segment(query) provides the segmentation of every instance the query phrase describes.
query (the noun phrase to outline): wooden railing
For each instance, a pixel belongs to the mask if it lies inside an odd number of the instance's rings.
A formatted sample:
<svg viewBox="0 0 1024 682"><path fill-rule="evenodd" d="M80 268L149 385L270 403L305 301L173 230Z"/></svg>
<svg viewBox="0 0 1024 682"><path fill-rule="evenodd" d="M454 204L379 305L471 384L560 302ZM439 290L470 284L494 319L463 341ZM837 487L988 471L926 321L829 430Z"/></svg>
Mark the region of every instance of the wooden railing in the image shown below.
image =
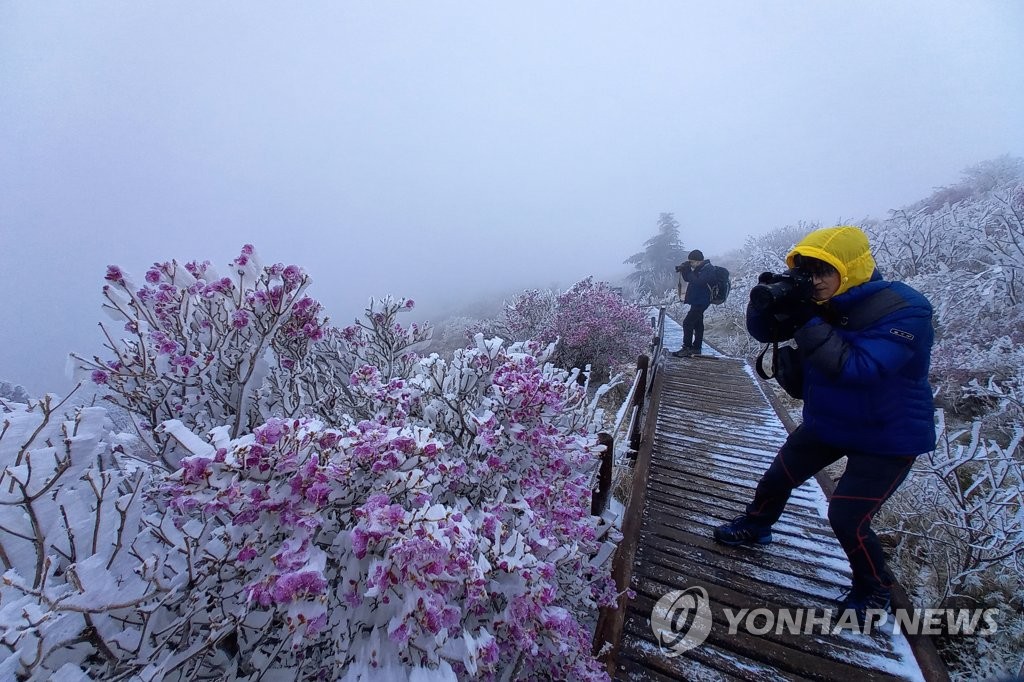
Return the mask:
<svg viewBox="0 0 1024 682"><path fill-rule="evenodd" d="M660 306L657 315L651 317L651 326L654 331L648 353L638 356L636 372L630 390L618 411L611 432L598 433L598 443L603 446L602 460L599 470L597 485L592 500L592 514L599 515L606 509L613 480L614 464L621 463L624 456L634 461L643 439L641 428L649 401L649 396L662 354L665 327L666 309ZM629 444L625 452L617 452L615 445L624 441ZM624 423L628 424L624 435L621 429ZM628 422L623 421L628 413Z"/></svg>
<svg viewBox="0 0 1024 682"><path fill-rule="evenodd" d="M613 434L599 434L608 437L602 465L602 473L607 462L608 480L602 479L595 497L607 502L607 489L611 486L612 461L615 456L614 437L618 432L624 411L630 412L628 435L629 449L623 454L634 462L633 477L621 527L623 538L612 559L612 577L619 595L617 607L601 607L593 638L593 652L612 669L622 628L630 573L636 550L641 513L645 498L651 446L657 417L657 406L660 393L660 372L665 326L665 307L660 307L657 317L652 317L652 326L655 330L649 353L638 358L636 375L633 386L620 411Z"/></svg>

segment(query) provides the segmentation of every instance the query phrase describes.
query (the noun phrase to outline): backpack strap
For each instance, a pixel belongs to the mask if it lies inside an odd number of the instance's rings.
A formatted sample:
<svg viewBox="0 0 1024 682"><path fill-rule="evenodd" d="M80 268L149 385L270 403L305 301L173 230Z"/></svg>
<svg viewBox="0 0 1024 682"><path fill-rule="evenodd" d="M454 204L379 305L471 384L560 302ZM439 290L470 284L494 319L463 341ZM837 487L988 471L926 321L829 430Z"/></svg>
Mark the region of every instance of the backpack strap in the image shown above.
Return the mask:
<svg viewBox="0 0 1024 682"><path fill-rule="evenodd" d="M847 315L840 318L836 323L841 328L857 330L864 329L892 313L909 306L906 299L888 287L868 297L861 305L857 306Z"/></svg>
<svg viewBox="0 0 1024 682"><path fill-rule="evenodd" d="M770 344L766 344L757 357L755 365L756 371L761 378L767 381L775 377L775 370L778 354L778 341L774 341ZM773 373L769 376L763 366L764 358L769 348L772 348L772 361Z"/></svg>

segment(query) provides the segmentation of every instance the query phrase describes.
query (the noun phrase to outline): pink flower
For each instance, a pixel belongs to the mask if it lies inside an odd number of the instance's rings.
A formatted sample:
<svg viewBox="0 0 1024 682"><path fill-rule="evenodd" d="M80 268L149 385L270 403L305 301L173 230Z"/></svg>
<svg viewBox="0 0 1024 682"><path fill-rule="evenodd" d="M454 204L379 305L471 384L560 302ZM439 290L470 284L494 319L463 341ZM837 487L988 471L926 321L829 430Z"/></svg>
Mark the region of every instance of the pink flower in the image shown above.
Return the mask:
<svg viewBox="0 0 1024 682"><path fill-rule="evenodd" d="M250 320L247 312L243 310L237 310L232 313L231 322L232 327L239 330L248 326Z"/></svg>
<svg viewBox="0 0 1024 682"><path fill-rule="evenodd" d="M357 527L351 531L352 551L358 559L364 558L366 554L370 537L363 529Z"/></svg>
<svg viewBox="0 0 1024 682"><path fill-rule="evenodd" d="M237 561L242 562L247 562L253 559L258 555L255 549L251 547L245 547L237 554Z"/></svg>
<svg viewBox="0 0 1024 682"><path fill-rule="evenodd" d="M322 613L308 621L306 628L306 635L311 637L317 635L325 629L327 624L327 613Z"/></svg>
<svg viewBox="0 0 1024 682"><path fill-rule="evenodd" d="M409 629L407 624L403 622L397 627L389 631L388 636L391 641L401 647L406 646L410 637Z"/></svg>
<svg viewBox="0 0 1024 682"><path fill-rule="evenodd" d="M319 594L326 588L327 582L317 571L302 571L283 574L277 580L272 591L273 599L279 603L286 603L292 601L301 596Z"/></svg>
<svg viewBox="0 0 1024 682"><path fill-rule="evenodd" d="M186 262L185 269L197 279L204 279L206 272L210 265L210 261L204 261L201 263L197 261Z"/></svg>
<svg viewBox="0 0 1024 682"><path fill-rule="evenodd" d="M302 278L302 272L300 268L294 265L289 265L283 270L282 277L286 284L291 288L299 284Z"/></svg>
<svg viewBox="0 0 1024 682"><path fill-rule="evenodd" d="M314 342L322 339L324 335L322 327L313 323L308 323L303 327L303 331L307 338Z"/></svg>
<svg viewBox="0 0 1024 682"><path fill-rule="evenodd" d="M195 364L195 359L190 355L182 355L180 356L176 356L171 359L171 364L179 367L184 374L188 374L188 372Z"/></svg>
<svg viewBox="0 0 1024 682"><path fill-rule="evenodd" d="M187 483L198 483L204 480L209 472L209 466L211 461L209 458L196 456L197 457L187 457L182 460L183 480Z"/></svg>
<svg viewBox="0 0 1024 682"><path fill-rule="evenodd" d="M324 482L317 482L310 486L306 491L305 496L308 501L318 506L323 506L326 502L331 491L330 486Z"/></svg>
<svg viewBox="0 0 1024 682"><path fill-rule="evenodd" d="M396 526L405 520L405 510L401 505L393 504L388 507L384 519L390 524Z"/></svg>
<svg viewBox="0 0 1024 682"><path fill-rule="evenodd" d="M114 283L124 285L125 283L123 273L119 267L114 265L109 265L106 274L105 279Z"/></svg>
<svg viewBox="0 0 1024 682"><path fill-rule="evenodd" d="M105 371L99 370L94 370L91 374L91 379L95 384L99 385L108 384L108 375Z"/></svg>
<svg viewBox="0 0 1024 682"><path fill-rule="evenodd" d="M270 305L275 309L280 309L283 301L284 291L281 286L275 286L268 292Z"/></svg>
<svg viewBox="0 0 1024 682"><path fill-rule="evenodd" d="M274 418L270 418L264 425L257 427L254 431L258 443L265 445L275 445L285 433L287 429L286 422L280 419Z"/></svg>

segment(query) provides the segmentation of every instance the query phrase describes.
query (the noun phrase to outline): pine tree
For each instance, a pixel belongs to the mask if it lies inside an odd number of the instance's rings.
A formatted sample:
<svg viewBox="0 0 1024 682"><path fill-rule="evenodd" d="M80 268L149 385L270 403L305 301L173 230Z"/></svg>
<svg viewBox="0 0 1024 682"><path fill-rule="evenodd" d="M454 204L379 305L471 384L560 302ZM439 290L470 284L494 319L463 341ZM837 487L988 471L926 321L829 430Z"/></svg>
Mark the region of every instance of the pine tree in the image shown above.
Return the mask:
<svg viewBox="0 0 1024 682"><path fill-rule="evenodd" d="M627 279L635 285L638 295L659 298L676 286L677 278L675 267L686 259L686 253L679 235L679 224L672 213L660 213L658 220L658 233L646 241L644 250L633 255L624 262L635 266L635 272L631 273Z"/></svg>

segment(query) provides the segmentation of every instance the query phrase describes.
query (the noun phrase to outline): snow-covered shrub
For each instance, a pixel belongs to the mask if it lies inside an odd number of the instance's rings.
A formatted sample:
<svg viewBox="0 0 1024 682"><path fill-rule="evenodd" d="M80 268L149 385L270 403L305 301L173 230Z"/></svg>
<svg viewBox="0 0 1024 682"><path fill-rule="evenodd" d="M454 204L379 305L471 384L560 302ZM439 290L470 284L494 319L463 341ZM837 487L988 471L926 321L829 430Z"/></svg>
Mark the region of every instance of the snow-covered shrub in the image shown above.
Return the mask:
<svg viewBox="0 0 1024 682"><path fill-rule="evenodd" d="M80 407L66 417L61 411L63 404L49 397L21 404L0 400L0 557L5 572L0 590L0 636L5 646L0 651L0 679L49 680L62 668L75 672L85 659L108 660L120 657L119 638L127 634L119 616L153 600L161 588L145 573L153 567L141 557L148 556L142 532L142 487L148 469L128 467L120 454L120 437L112 435L103 407Z"/></svg>
<svg viewBox="0 0 1024 682"><path fill-rule="evenodd" d="M933 356L933 380L940 386L939 404L969 419L980 415L988 406L978 402L972 389L962 390L973 382L1004 383L1014 375L1024 359L1020 349L1024 343L1024 193L1024 161L1004 157L968 168L961 183L938 190L932 197L890 214L888 220L865 223L880 270L889 277L904 279L927 296L935 308L936 340Z"/></svg>
<svg viewBox="0 0 1024 682"><path fill-rule="evenodd" d="M406 328L398 322L397 316L414 308L414 300L389 296L371 301L362 318L342 329L323 324L321 337L312 344L300 346L298 353L273 345L276 359L259 391L258 405L264 418L274 417L315 416L329 425L338 425L350 418L370 418L373 413L372 397L351 388L350 383L359 380L361 367L373 367L384 382L409 376L419 358L413 350L430 338L432 331L429 326L414 323Z"/></svg>
<svg viewBox="0 0 1024 682"><path fill-rule="evenodd" d="M247 244L231 265L231 276L219 277L208 261L180 264L175 261L154 264L146 273L144 283L138 286L117 265L107 268L104 309L124 327L116 332L102 324L110 359L74 357L93 382L109 388L108 398L138 417L141 437L169 468L176 468L177 458L169 442L153 429L168 418L181 420L199 432L227 423L233 436L246 432L265 419L255 398L273 364L282 369L302 360L311 344L323 338L326 325L320 304L304 295L309 279L297 265L261 266L251 246ZM281 396L274 402L294 405L297 401Z"/></svg>
<svg viewBox="0 0 1024 682"><path fill-rule="evenodd" d="M546 342L553 341L553 324L557 309L557 296L549 290L527 289L505 303L498 324L502 332L507 334L511 341L523 341L534 339Z"/></svg>
<svg viewBox="0 0 1024 682"><path fill-rule="evenodd" d="M30 398L24 387L20 385L5 381L0 381L0 398L10 402L27 403Z"/></svg>
<svg viewBox="0 0 1024 682"><path fill-rule="evenodd" d="M1004 445L981 437L981 422L975 422L971 429L948 433L940 413L940 439L936 451L921 456L914 478L915 485L929 488L929 496L938 498L939 504L925 505L901 515L900 524L904 525L915 519L927 524L923 531L934 557L927 570L936 570L936 599L940 601L963 594L977 581L972 577L983 571L995 569L1016 575L1024 590L1024 520L1020 513L1024 505L1024 482L1022 464L1015 456L1024 435L1024 428L1018 428L1012 439Z"/></svg>
<svg viewBox="0 0 1024 682"><path fill-rule="evenodd" d="M561 294L533 289L526 290L506 301L500 316L484 326L486 331L517 342L532 340L545 344L557 341L553 358L558 367L590 369L594 378L607 379L614 368L626 364L633 365L638 355L646 350L654 333L644 308L625 299L605 282L596 282L589 276Z"/></svg>
<svg viewBox="0 0 1024 682"><path fill-rule="evenodd" d="M589 516L591 476L596 465L592 407L574 375L544 362L551 351L533 343L504 348L501 342L478 339L477 348L459 351L450 362L434 356L416 365L407 379L386 379L374 366L361 367L350 388L373 406L374 417L335 430L314 419L271 420L248 435L231 440L227 428L215 429L209 445L194 441L179 422L162 427L194 451L163 487L176 532L165 529L169 553L187 556L190 589L179 597L174 620L163 627L175 644L155 653L160 674L185 663L172 649L188 649L190 670L226 670L232 675L257 675L266 670L301 670L303 675L328 679L405 679L417 668L451 672L452 679L497 679L507 670L554 679L605 679L604 672L589 654L589 632L580 621L614 597L596 518ZM235 654L225 658L224 640Z"/></svg>
<svg viewBox="0 0 1024 682"><path fill-rule="evenodd" d="M121 309L149 326L110 347L119 361L79 360L120 404L163 418L161 392L217 393L155 426L147 436L181 462L172 472L138 461L129 469L110 446L109 425L85 429L92 437L71 469L61 458L61 444L75 442L23 420L0 441L10 465L4 474L21 493L8 500L12 538L2 546L25 560L6 574L3 606L16 609L4 641L24 644L0 662L16 674L46 680L54 671L153 680L221 676L232 679L269 679L284 673L327 679L414 679L425 670L441 679L607 679L590 652L588 621L598 607L616 601L608 561L616 539L605 523L589 513L598 458L594 428L600 416L579 371L560 370L548 361L555 346L476 338L474 347L456 351L451 359L417 357L410 348L429 336L429 329L401 327L395 317L413 302L388 298L371 304L364 320L340 331L327 326L314 306L315 334L277 305L247 309L247 326L258 330L262 352L238 356L268 366L242 402L226 403L218 378L238 376L204 359L208 381L157 355L169 355L171 339L151 331L159 325L178 334L172 359L208 346L242 354L242 339L218 342L218 332L232 333L207 316L232 317L227 300L208 305L169 284L159 316L133 291ZM277 412L253 428L226 407L244 404L250 416ZM255 292L272 290L285 269L264 269ZM47 537L39 537L31 520L36 506L47 504ZM79 413L96 421L105 411L92 407ZM24 468L43 459L52 471ZM308 298L293 295L292 310ZM111 273L131 293L122 273ZM236 291L234 302L254 298ZM43 440L26 446L23 436Z"/></svg>
<svg viewBox="0 0 1024 682"><path fill-rule="evenodd" d="M422 355L435 352L441 355L448 356L457 349L464 348L477 333L482 333L488 338L496 336L506 337L490 329L494 322L470 315L455 315L446 318L436 324L429 343L425 345Z"/></svg>
<svg viewBox="0 0 1024 682"><path fill-rule="evenodd" d="M889 561L903 584L907 585L917 605L923 608L999 608L998 631L984 641L986 671L981 675L976 644L952 640L944 643L959 670L971 680L1016 673L1024 662L1024 514L1024 469L1021 457L1024 423L1019 420L1009 440L1002 443L982 436L982 423L977 421L968 429L949 432L942 411L939 415L939 443L935 451L919 457L909 479L880 513L880 527L892 529L897 544Z"/></svg>
<svg viewBox="0 0 1024 682"><path fill-rule="evenodd" d="M582 368L590 365L595 376L606 378L611 368L624 363L633 363L638 355L644 352L650 343L653 334L647 314L643 308L626 300L605 283L586 278L557 297L554 315L546 333L541 335L543 339L559 338L554 359L559 366L569 368Z"/></svg>

